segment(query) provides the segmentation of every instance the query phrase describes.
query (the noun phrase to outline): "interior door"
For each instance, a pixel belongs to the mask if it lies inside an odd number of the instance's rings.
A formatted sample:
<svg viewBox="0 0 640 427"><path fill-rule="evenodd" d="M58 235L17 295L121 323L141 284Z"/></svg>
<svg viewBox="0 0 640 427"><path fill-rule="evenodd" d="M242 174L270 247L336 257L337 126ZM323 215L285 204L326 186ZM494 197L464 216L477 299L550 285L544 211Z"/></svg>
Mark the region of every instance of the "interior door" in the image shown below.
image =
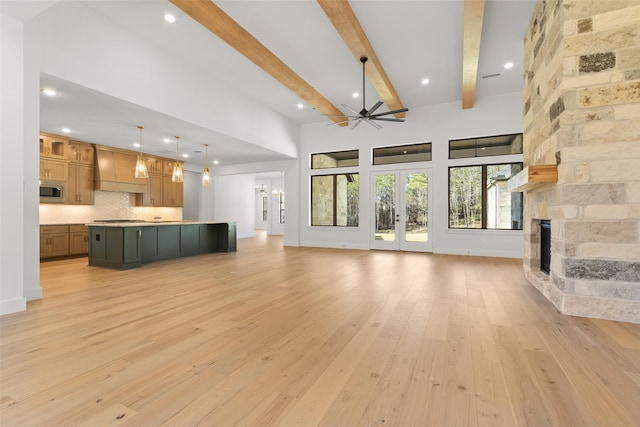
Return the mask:
<svg viewBox="0 0 640 427"><path fill-rule="evenodd" d="M429 236L430 212L430 170L421 170L401 170L378 172L372 173L371 187L372 191L372 215L371 249L431 252L433 247L432 240Z"/></svg>

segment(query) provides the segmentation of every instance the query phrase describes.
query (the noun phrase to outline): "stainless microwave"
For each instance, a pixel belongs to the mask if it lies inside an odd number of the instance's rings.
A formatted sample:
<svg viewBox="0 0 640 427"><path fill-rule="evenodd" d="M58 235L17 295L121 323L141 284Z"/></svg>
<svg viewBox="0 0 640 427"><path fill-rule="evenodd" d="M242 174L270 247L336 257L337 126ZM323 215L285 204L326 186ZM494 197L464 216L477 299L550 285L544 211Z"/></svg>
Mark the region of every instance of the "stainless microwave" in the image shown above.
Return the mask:
<svg viewBox="0 0 640 427"><path fill-rule="evenodd" d="M65 203L65 187L63 182L40 182L40 203Z"/></svg>

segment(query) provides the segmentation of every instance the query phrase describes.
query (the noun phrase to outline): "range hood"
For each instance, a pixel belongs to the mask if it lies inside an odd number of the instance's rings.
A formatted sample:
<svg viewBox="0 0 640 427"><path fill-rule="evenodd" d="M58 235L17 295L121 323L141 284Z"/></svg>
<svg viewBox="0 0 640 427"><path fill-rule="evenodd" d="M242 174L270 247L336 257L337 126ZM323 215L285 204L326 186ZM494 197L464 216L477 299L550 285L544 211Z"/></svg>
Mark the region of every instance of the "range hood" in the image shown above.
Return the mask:
<svg viewBox="0 0 640 427"><path fill-rule="evenodd" d="M134 175L137 156L136 152L109 147L96 145L96 153L95 190L135 193L148 193L148 179L136 178Z"/></svg>

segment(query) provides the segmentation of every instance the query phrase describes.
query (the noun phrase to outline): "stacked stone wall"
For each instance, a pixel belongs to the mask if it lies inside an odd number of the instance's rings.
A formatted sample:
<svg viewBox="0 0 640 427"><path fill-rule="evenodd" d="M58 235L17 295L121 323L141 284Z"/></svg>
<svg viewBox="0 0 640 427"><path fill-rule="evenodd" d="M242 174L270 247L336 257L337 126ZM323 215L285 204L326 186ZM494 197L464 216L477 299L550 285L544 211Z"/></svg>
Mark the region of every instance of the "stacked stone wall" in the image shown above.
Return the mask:
<svg viewBox="0 0 640 427"><path fill-rule="evenodd" d="M525 249L524 269L529 280L564 313L640 322L640 1L632 0L538 0L525 42L524 141L525 165L558 163L558 182L538 187L525 193L524 216ZM552 239L551 273L548 277L539 271L539 219L551 219Z"/></svg>

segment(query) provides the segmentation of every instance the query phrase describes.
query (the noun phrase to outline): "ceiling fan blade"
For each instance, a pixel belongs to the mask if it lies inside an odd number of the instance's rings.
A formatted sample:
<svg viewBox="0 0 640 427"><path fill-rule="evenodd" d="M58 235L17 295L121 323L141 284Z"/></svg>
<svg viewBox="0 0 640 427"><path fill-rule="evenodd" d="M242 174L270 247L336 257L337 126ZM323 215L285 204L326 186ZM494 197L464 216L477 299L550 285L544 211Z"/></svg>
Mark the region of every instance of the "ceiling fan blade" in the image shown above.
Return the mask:
<svg viewBox="0 0 640 427"><path fill-rule="evenodd" d="M379 116L393 114L410 111L406 108L401 108L403 109L400 109L384 112L373 115L374 116Z"/></svg>
<svg viewBox="0 0 640 427"><path fill-rule="evenodd" d="M348 109L353 113L359 117L360 116L360 112L356 110L345 104L340 104L344 107Z"/></svg>
<svg viewBox="0 0 640 427"><path fill-rule="evenodd" d="M379 117L372 117L369 119L373 120L384 121L400 122L404 122L406 120L404 119L389 118Z"/></svg>
<svg viewBox="0 0 640 427"><path fill-rule="evenodd" d="M382 129L382 128L383 127L378 124L370 120L366 120L366 122L375 128L379 130Z"/></svg>
<svg viewBox="0 0 640 427"><path fill-rule="evenodd" d="M370 115L382 105L383 105L383 103L382 101L378 101L368 112L369 116Z"/></svg>
<svg viewBox="0 0 640 427"><path fill-rule="evenodd" d="M358 119L360 120L356 120L354 124L350 129L355 129L362 121L362 119Z"/></svg>

